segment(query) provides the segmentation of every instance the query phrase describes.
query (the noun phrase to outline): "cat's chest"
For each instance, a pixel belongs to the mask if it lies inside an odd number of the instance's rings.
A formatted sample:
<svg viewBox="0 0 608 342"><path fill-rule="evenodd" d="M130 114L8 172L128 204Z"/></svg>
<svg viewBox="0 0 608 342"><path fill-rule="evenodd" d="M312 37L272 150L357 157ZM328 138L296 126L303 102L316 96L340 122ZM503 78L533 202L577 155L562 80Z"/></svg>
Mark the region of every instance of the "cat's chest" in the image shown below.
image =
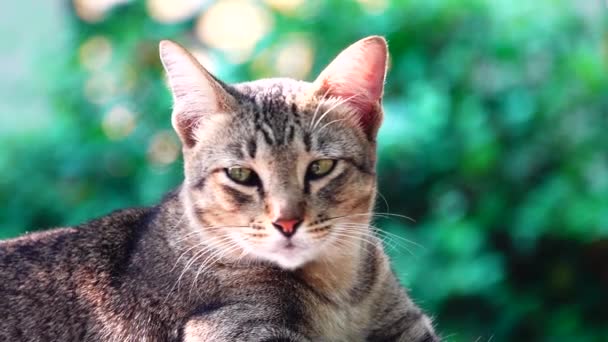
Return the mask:
<svg viewBox="0 0 608 342"><path fill-rule="evenodd" d="M280 321L288 326L294 326L296 330L304 332L314 341L363 341L370 324L371 310L373 304L372 295L361 298L354 296L353 289L359 280L355 269L349 270L345 268L340 273L332 272L330 276L325 269L319 270L308 269L304 272L288 272L272 268L235 269L218 272L219 282L224 286L220 300L223 303L246 303L248 308L265 312L270 316L281 317Z"/></svg>
<svg viewBox="0 0 608 342"><path fill-rule="evenodd" d="M371 323L371 309L372 303L366 300L355 302L343 298L330 302L319 302L309 305L310 318L311 318L312 335L314 341L363 341Z"/></svg>

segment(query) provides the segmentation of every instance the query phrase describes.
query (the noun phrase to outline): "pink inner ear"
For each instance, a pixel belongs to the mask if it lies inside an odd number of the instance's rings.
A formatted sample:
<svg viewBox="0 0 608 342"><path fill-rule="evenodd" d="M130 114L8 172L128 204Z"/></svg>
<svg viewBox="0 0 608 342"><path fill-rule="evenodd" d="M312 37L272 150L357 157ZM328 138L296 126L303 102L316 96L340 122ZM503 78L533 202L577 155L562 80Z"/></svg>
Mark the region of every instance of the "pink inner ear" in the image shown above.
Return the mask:
<svg viewBox="0 0 608 342"><path fill-rule="evenodd" d="M378 118L379 113L373 110L376 103L378 103L380 96L374 101L372 96L367 95L367 90L363 89L358 91L353 89L352 85L348 86L337 85L336 83L332 83L328 80L324 80L320 88L328 97L338 97L344 99L348 99L347 102L350 106L357 110L359 114L359 121L363 127L368 127L373 124ZM331 89L328 92L327 89ZM372 89L369 93L373 91Z"/></svg>
<svg viewBox="0 0 608 342"><path fill-rule="evenodd" d="M319 94L347 99L348 104L355 108L360 114L360 120L364 128L374 124L380 114L373 110L381 99L386 71L387 55L387 48L385 40L380 37L369 37L353 44L339 54L321 73L315 82L318 84Z"/></svg>
<svg viewBox="0 0 608 342"><path fill-rule="evenodd" d="M196 144L196 140L194 134L194 130L195 130L200 119L200 114L199 116L179 114L175 116L175 128L183 142L187 147L192 147Z"/></svg>

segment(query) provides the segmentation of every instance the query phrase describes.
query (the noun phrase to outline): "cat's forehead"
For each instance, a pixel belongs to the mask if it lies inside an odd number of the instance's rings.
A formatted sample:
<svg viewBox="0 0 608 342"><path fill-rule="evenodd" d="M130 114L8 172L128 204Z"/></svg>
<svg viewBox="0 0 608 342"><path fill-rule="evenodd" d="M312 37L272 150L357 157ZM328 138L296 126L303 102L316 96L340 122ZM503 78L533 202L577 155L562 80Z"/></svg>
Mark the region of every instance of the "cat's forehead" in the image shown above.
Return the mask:
<svg viewBox="0 0 608 342"><path fill-rule="evenodd" d="M239 101L239 105L236 109L236 120L242 123L240 137L261 138L263 144L271 146L288 146L294 143L296 135L309 134L303 130L304 124L308 119L309 106L311 99L309 91L311 83L289 79L275 78L273 79L265 79L232 85L232 93ZM311 140L308 136L306 140Z"/></svg>
<svg viewBox="0 0 608 342"><path fill-rule="evenodd" d="M204 130L211 139L205 146L225 147L215 151L219 154L230 152L234 158L270 158L287 161L305 153L333 156L344 156L354 160L364 156L365 139L349 124L335 120L330 129L312 121L317 111L316 120L328 109L317 110L320 104L311 91L312 84L307 82L280 78L273 78L229 85L227 90L239 101L231 118L212 135L208 135L211 130ZM335 102L329 102L326 106L332 107ZM340 108L332 108L334 112Z"/></svg>
<svg viewBox="0 0 608 342"><path fill-rule="evenodd" d="M253 81L234 84L231 86L238 92L241 97L245 97L259 101L272 101L279 102L281 101L290 102L299 97L307 93L311 86L311 83L287 78L270 78Z"/></svg>

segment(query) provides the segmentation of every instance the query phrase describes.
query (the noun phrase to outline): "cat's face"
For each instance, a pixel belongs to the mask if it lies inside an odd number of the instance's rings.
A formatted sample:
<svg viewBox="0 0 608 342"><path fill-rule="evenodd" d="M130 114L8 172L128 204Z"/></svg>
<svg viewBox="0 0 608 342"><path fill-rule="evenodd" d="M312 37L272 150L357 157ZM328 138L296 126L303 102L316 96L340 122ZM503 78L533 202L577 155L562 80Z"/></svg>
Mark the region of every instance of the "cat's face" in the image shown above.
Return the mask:
<svg viewBox="0 0 608 342"><path fill-rule="evenodd" d="M171 42L161 42L161 56L168 74L175 101L173 124L184 145L185 181L182 193L190 221L203 239L222 253L269 261L287 269L294 269L314 259L327 258L353 248L365 236L375 195L375 138L382 116L380 101L386 65L386 44L382 38L371 37L354 44L339 55L313 83L284 79L269 79L227 86L216 80L208 73L183 49Z"/></svg>

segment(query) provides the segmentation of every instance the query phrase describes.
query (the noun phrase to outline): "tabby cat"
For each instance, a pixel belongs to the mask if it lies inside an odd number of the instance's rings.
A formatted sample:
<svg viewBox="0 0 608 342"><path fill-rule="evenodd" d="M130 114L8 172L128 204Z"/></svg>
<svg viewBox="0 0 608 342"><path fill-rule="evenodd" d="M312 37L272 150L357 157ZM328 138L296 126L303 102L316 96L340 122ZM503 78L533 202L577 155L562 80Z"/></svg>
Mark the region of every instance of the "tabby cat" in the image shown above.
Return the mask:
<svg viewBox="0 0 608 342"><path fill-rule="evenodd" d="M427 341L438 341L428 318L412 303L390 269L389 261L369 225L376 192L376 136L382 120L381 100L387 63L387 45L383 38L375 36L362 39L341 52L313 83L279 78L227 85L210 74L185 49L170 41L160 42L160 54L174 99L172 123L183 145L185 182L154 207L125 209L75 227L27 235L0 243L0 341Z"/></svg>

